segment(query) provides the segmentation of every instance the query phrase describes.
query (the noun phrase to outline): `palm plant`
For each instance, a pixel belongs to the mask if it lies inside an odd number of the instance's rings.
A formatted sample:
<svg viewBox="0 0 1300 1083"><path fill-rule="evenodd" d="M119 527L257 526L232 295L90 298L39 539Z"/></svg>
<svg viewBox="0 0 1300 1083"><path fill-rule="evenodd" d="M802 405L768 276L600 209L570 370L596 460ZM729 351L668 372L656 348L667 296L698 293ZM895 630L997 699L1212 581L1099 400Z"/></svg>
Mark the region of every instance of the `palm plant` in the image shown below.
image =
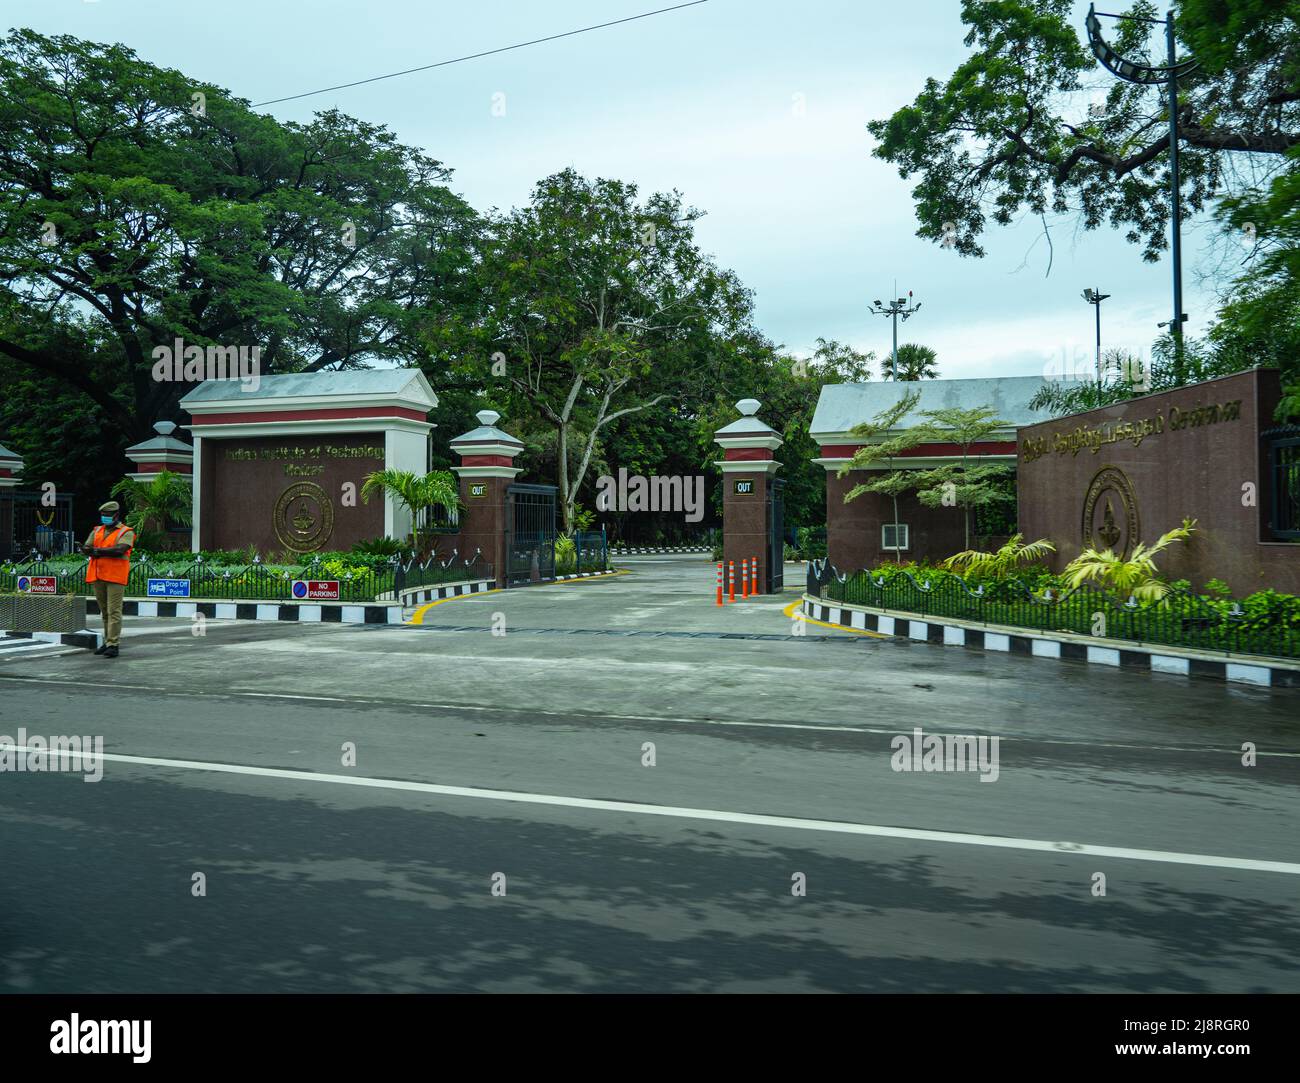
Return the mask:
<svg viewBox="0 0 1300 1083"><path fill-rule="evenodd" d="M420 476L410 471L386 469L370 473L365 477L361 491L362 501L368 503L371 496L380 493L390 494L411 513L413 538L419 547L421 531L419 525L422 515L428 508L441 507L450 514L461 506L455 476L449 471L434 471Z"/></svg>
<svg viewBox="0 0 1300 1083"><path fill-rule="evenodd" d="M1047 553L1055 552L1055 546L1044 538L1031 543L1023 543L1023 534L1017 533L995 552L967 550L947 558L941 565L953 571L977 577L1004 579L1023 566L1042 559Z"/></svg>
<svg viewBox="0 0 1300 1083"><path fill-rule="evenodd" d="M1188 539L1196 529L1197 520L1185 518L1181 527L1166 532L1152 545L1137 544L1129 558L1125 561L1112 550L1086 549L1065 568L1062 574L1068 586L1074 588L1086 582L1096 582L1120 596L1129 596L1139 601L1160 601L1168 595L1171 589L1169 584L1158 578L1155 558L1174 542Z"/></svg>
<svg viewBox="0 0 1300 1083"><path fill-rule="evenodd" d="M938 375L935 365L937 357L935 350L924 345L909 343L898 347L895 362L895 379L899 381L918 381L922 379L935 379Z"/></svg>
<svg viewBox="0 0 1300 1083"><path fill-rule="evenodd" d="M146 551L161 548L169 523L188 527L192 522L193 495L191 484L178 474L165 470L158 472L148 483L125 477L112 488L111 495L128 506L124 521L135 533L138 547Z"/></svg>

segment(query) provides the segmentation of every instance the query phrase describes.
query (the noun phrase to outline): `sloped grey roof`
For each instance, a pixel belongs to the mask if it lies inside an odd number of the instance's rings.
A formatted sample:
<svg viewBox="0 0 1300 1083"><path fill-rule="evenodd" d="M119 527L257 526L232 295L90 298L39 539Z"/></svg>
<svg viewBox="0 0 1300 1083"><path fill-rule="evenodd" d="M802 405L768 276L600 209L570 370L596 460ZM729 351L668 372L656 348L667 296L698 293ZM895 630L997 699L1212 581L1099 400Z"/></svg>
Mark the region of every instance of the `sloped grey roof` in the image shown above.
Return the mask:
<svg viewBox="0 0 1300 1083"><path fill-rule="evenodd" d="M21 461L21 456L9 450L2 445L0 445L0 460Z"/></svg>
<svg viewBox="0 0 1300 1083"><path fill-rule="evenodd" d="M249 400L325 396L349 397L370 395L399 394L423 375L418 368L371 369L261 376L258 388L245 390L244 380L236 379L206 381L198 385L181 400L181 405L232 399Z"/></svg>
<svg viewBox="0 0 1300 1083"><path fill-rule="evenodd" d="M822 388L811 424L812 435L843 433L864 422L870 421L914 390L920 390L920 399L912 411L902 419L896 429L911 428L923 421L921 413L929 410L990 408L1014 427L1051 419L1047 410L1029 410L1028 403L1047 381L1040 375L993 378L828 384Z"/></svg>
<svg viewBox="0 0 1300 1083"><path fill-rule="evenodd" d="M775 431L767 424L755 416L743 416L737 420L717 430L714 436L734 436L767 435L771 434Z"/></svg>
<svg viewBox="0 0 1300 1083"><path fill-rule="evenodd" d="M127 453L135 451L172 451L188 453L192 453L194 449L192 445L184 442L172 436L157 435L147 440L134 445L126 449Z"/></svg>
<svg viewBox="0 0 1300 1083"><path fill-rule="evenodd" d="M475 443L499 443L524 446L520 440L497 427L481 425L449 441L451 445Z"/></svg>

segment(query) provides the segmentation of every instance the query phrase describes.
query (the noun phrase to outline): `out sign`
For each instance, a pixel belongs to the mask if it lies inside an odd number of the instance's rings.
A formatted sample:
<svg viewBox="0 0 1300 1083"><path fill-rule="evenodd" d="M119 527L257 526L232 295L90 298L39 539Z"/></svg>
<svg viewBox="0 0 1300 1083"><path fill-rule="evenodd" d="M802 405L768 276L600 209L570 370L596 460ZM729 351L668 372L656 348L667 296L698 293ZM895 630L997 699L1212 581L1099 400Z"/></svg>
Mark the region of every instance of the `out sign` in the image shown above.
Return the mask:
<svg viewBox="0 0 1300 1083"><path fill-rule="evenodd" d="M734 484L734 495L752 495L754 491L754 480L736 480Z"/></svg>
<svg viewBox="0 0 1300 1083"><path fill-rule="evenodd" d="M469 485L468 494L470 498L485 498L487 494L487 487L486 483L478 483Z"/></svg>

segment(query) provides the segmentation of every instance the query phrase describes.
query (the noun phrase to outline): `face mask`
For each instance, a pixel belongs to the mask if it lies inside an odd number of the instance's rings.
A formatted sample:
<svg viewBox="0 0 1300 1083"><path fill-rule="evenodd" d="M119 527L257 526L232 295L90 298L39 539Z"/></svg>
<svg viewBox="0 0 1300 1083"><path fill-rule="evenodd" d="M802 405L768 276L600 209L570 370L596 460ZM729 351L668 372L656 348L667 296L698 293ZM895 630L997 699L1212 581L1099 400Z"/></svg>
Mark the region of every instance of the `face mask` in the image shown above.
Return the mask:
<svg viewBox="0 0 1300 1083"><path fill-rule="evenodd" d="M113 516L101 515L101 523L106 526L112 526L114 522Z"/></svg>

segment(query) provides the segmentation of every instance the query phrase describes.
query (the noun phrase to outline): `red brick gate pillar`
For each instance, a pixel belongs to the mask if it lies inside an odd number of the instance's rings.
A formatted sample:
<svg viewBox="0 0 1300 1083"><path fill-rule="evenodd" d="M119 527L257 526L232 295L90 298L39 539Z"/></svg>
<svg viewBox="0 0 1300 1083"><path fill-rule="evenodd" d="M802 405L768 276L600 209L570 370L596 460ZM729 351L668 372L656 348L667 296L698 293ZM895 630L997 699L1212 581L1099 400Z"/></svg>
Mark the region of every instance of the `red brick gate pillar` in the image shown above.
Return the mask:
<svg viewBox="0 0 1300 1083"><path fill-rule="evenodd" d="M484 560L492 564L496 587L504 587L506 570L506 544L507 488L521 470L512 466L513 459L523 450L523 443L495 426L501 415L491 410L483 410L476 415L481 425L450 442L450 447L461 456L461 465L453 469L460 479L461 523L459 550L461 559L468 559L478 548Z"/></svg>
<svg viewBox="0 0 1300 1083"><path fill-rule="evenodd" d="M723 458L716 463L723 475L723 562L735 562L738 592L742 561L757 559L757 580L760 592L767 592L768 573L770 517L769 486L781 464L775 461L774 452L782 443L782 437L755 415L761 404L755 399L743 399L736 404L743 417L716 431L714 439L723 450Z"/></svg>

